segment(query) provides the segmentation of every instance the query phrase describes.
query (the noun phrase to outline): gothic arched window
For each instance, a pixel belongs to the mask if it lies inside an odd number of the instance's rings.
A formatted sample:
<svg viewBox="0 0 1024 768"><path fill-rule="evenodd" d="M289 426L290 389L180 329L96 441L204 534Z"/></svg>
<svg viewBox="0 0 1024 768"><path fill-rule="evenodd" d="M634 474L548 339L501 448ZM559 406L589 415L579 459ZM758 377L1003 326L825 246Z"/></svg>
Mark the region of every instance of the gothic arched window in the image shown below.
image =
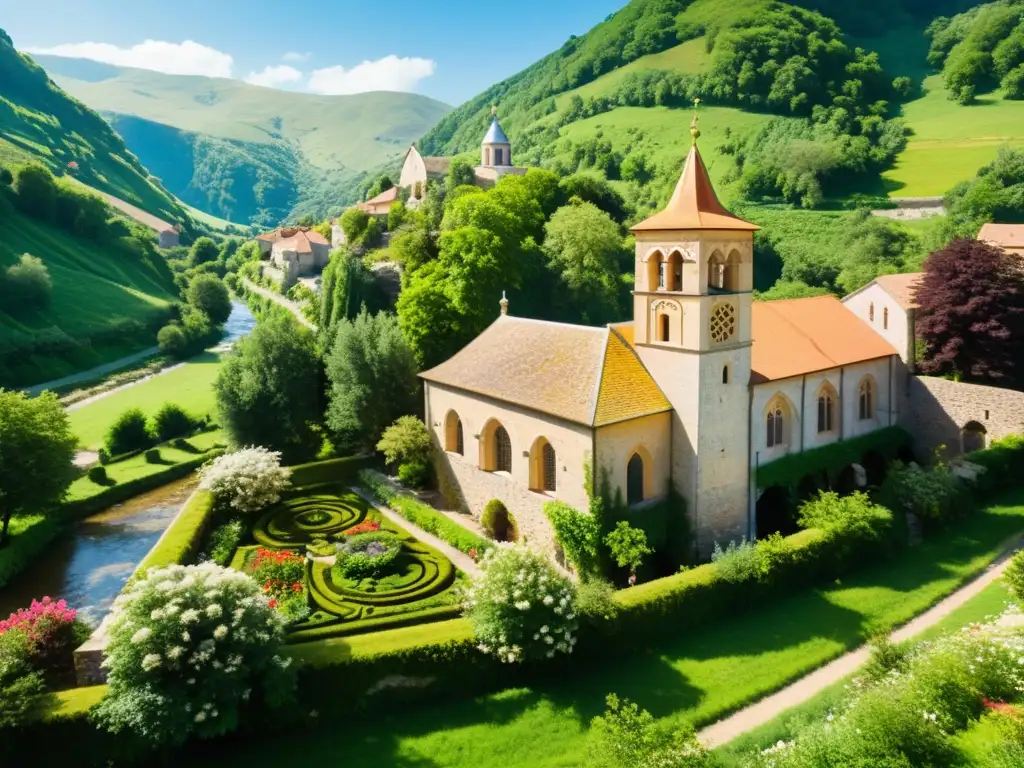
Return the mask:
<svg viewBox="0 0 1024 768"><path fill-rule="evenodd" d="M556 455L554 449L549 442L545 442L542 449L543 471L543 487L544 491L555 492L557 482L556 475Z"/></svg>
<svg viewBox="0 0 1024 768"><path fill-rule="evenodd" d="M644 465L643 460L638 453L634 453L629 460L627 467L627 504L631 506L638 503L642 502L644 498Z"/></svg>
<svg viewBox="0 0 1024 768"><path fill-rule="evenodd" d="M778 397L771 401L766 412L766 446L770 448L786 444L786 427L787 409L782 399Z"/></svg>
<svg viewBox="0 0 1024 768"><path fill-rule="evenodd" d="M512 455L511 443L510 438L505 428L499 425L495 430L494 434L495 448L495 471L503 471L511 473Z"/></svg>
<svg viewBox="0 0 1024 768"><path fill-rule="evenodd" d="M825 383L819 392L818 398L817 429L818 433L823 433L832 432L835 428L836 423L835 418L835 412L837 397L835 391L830 384Z"/></svg>
<svg viewBox="0 0 1024 768"><path fill-rule="evenodd" d="M875 385L872 377L866 376L861 381L859 387L859 419L864 420L873 418L875 406Z"/></svg>

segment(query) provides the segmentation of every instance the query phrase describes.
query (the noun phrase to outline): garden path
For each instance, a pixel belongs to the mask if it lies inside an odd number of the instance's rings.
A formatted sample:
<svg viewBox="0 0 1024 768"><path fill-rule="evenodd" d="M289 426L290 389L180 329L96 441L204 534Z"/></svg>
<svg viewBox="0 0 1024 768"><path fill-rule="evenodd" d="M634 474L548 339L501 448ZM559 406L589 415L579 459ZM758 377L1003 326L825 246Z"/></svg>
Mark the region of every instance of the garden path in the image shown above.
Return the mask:
<svg viewBox="0 0 1024 768"><path fill-rule="evenodd" d="M388 507L378 503L367 491L355 485L352 489L369 504L390 520L415 536L419 541L438 550L451 560L454 565L468 575L476 577L481 575L482 571L475 561L467 555L456 549L446 542L422 529L406 519Z"/></svg>
<svg viewBox="0 0 1024 768"><path fill-rule="evenodd" d="M308 320L303 313L299 305L283 296L260 286L245 277L242 281L246 288L276 303L285 308L303 325L311 330L315 331L318 327Z"/></svg>
<svg viewBox="0 0 1024 768"><path fill-rule="evenodd" d="M140 361L154 356L159 353L159 347L154 346L107 363L99 365L81 372L21 389L33 398L48 389L53 390L98 378L106 374L118 371Z"/></svg>
<svg viewBox="0 0 1024 768"><path fill-rule="evenodd" d="M720 746L743 734L772 720L784 711L803 703L830 686L853 674L870 659L870 646L863 646L823 666L776 693L738 711L728 717L700 730L697 735L702 744L710 749ZM1001 577L1014 551L1024 545L1024 536L1019 536L1008 544L1006 553L991 565L984 573L936 604L930 609L891 633L890 640L896 643L904 642L936 624Z"/></svg>

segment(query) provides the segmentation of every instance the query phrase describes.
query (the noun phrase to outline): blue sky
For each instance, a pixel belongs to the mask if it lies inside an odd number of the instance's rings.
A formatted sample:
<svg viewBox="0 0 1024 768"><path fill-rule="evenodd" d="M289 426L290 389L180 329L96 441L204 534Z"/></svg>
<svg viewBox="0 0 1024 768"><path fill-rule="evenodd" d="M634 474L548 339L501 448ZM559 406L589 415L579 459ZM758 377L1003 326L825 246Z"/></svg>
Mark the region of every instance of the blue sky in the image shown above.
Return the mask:
<svg viewBox="0 0 1024 768"><path fill-rule="evenodd" d="M378 89L415 91L457 105L560 46L572 34L582 34L624 4L627 0L529 0L466 2L459 0L390 0L386 2L311 0L97 0L0 0L0 21L19 49L79 56L176 73L234 77L269 86L326 93L346 93Z"/></svg>

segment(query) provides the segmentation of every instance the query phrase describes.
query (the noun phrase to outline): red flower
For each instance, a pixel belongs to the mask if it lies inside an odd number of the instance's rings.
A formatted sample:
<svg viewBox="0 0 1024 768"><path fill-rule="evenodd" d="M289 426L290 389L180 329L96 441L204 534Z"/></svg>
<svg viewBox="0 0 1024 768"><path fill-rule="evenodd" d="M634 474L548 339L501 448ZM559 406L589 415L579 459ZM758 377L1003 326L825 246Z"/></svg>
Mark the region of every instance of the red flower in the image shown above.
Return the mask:
<svg viewBox="0 0 1024 768"><path fill-rule="evenodd" d="M351 536L366 533L379 531L381 528L380 523L372 520L367 520L349 529L344 532L346 536Z"/></svg>
<svg viewBox="0 0 1024 768"><path fill-rule="evenodd" d="M278 601L275 599L271 599L268 604L269 607L273 608L277 608L278 606Z"/></svg>
<svg viewBox="0 0 1024 768"><path fill-rule="evenodd" d="M475 561L477 560L477 556L478 554L476 548L470 548L468 552L468 554L471 559Z"/></svg>
<svg viewBox="0 0 1024 768"><path fill-rule="evenodd" d="M303 587L301 583L296 582L291 587L293 592L297 593L301 592Z"/></svg>

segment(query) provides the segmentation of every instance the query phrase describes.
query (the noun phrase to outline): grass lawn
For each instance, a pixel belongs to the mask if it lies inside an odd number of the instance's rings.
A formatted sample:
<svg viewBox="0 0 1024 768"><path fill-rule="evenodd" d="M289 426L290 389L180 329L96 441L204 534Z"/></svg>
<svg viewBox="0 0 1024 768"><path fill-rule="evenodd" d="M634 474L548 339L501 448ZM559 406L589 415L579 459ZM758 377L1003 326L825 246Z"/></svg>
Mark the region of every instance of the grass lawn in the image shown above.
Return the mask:
<svg viewBox="0 0 1024 768"><path fill-rule="evenodd" d="M964 107L948 99L940 76L934 75L924 80L924 96L904 106L904 118L913 132L906 149L898 158L895 167L883 175L891 195L909 197L942 195L958 182L973 178L979 168L993 160L1000 145L1024 146L1024 102L1002 99L998 93L979 96L977 104Z"/></svg>
<svg viewBox="0 0 1024 768"><path fill-rule="evenodd" d="M174 369L101 398L70 413L71 425L82 447L95 450L101 447L107 430L119 415L130 408L139 408L148 416L152 416L166 403L177 404L196 417L212 414L216 405L213 384L220 367L221 354L213 352L205 352Z"/></svg>
<svg viewBox="0 0 1024 768"><path fill-rule="evenodd" d="M848 678L825 689L815 696L802 704L785 711L769 722L753 730L716 750L715 754L723 768L739 765L742 758L754 751L766 748L782 740L789 741L806 725L819 721L829 712L840 709L846 696L845 687L850 682ZM928 630L915 637L914 641L928 640L957 631L964 627L1000 614L1010 602L1009 592L1000 581L986 587L983 591Z"/></svg>
<svg viewBox="0 0 1024 768"><path fill-rule="evenodd" d="M352 723L342 743L335 724L325 725L322 730L226 746L207 745L205 755L218 765L275 765L300 751L306 759L325 762L343 758L347 766L472 766L476 768L547 768L577 766L587 747L587 724L603 710L604 696L611 691L634 700L658 717L704 725L780 687L863 642L866 636L904 622L956 589L965 579L977 573L997 555L1006 539L1024 528L1024 491L1017 491L1003 501L1016 506L995 506L906 553L894 562L871 567L840 583L796 593L773 604L703 630L691 629L669 645L619 657L610 643L608 663L598 669L581 668L578 676L467 701L443 703L378 717L365 724Z"/></svg>

